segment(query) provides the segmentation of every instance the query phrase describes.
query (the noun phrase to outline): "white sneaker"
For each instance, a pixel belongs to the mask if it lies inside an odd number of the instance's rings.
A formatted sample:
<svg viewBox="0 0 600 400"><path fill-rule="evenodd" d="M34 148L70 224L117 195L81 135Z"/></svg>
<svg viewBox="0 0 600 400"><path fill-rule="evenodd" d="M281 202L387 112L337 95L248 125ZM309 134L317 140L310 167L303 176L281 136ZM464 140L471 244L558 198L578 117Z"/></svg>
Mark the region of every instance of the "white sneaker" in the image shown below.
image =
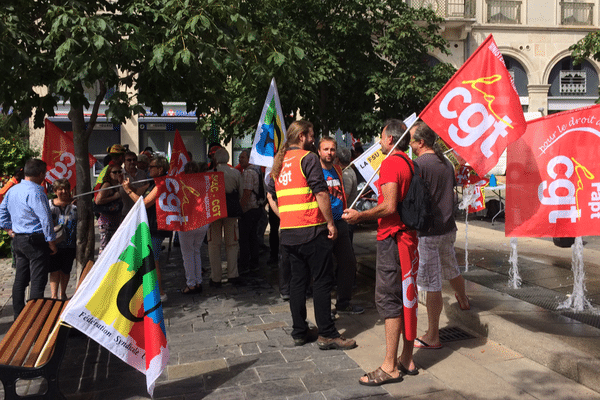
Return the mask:
<svg viewBox="0 0 600 400"><path fill-rule="evenodd" d="M166 293L160 295L161 302L163 302L163 303L167 301L168 299L168 297Z"/></svg>

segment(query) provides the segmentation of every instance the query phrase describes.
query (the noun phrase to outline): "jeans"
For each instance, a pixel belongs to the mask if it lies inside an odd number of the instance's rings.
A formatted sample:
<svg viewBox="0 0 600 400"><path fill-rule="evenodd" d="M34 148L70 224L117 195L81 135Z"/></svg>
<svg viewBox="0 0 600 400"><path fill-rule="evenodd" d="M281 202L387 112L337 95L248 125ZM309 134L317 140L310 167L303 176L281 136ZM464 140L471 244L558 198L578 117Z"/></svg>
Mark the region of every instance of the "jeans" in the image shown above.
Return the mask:
<svg viewBox="0 0 600 400"><path fill-rule="evenodd" d="M260 244L258 238L258 224L262 214L260 208L254 208L245 212L239 220L239 241L240 253L238 267L240 273L246 272L258 268Z"/></svg>
<svg viewBox="0 0 600 400"><path fill-rule="evenodd" d="M340 336L331 317L331 292L333 284L332 250L333 242L327 238L327 232L323 232L308 243L296 245L283 245L282 250L288 257L291 268L290 293L290 309L293 321L292 338L302 338L307 334L308 330L306 303L306 291L312 275L313 281L313 299L316 323L318 327L319 335L328 338L335 338Z"/></svg>
<svg viewBox="0 0 600 400"><path fill-rule="evenodd" d="M337 239L333 242L333 253L337 262L336 276L337 288L337 297L336 308L344 308L349 306L352 295L352 287L354 282L356 270L356 260L349 234L349 226L345 220L337 220L335 223L338 233Z"/></svg>
<svg viewBox="0 0 600 400"><path fill-rule="evenodd" d="M270 257L273 260L277 260L279 252L279 235L280 219L271 208L269 205L268 217L270 229L269 237Z"/></svg>
<svg viewBox="0 0 600 400"><path fill-rule="evenodd" d="M13 245L16 261L16 266L15 277L12 291L14 315L16 319L25 306L25 290L31 281L30 295L30 299L43 298L45 288L48 278L50 249L45 239L43 234L17 234L13 239Z"/></svg>

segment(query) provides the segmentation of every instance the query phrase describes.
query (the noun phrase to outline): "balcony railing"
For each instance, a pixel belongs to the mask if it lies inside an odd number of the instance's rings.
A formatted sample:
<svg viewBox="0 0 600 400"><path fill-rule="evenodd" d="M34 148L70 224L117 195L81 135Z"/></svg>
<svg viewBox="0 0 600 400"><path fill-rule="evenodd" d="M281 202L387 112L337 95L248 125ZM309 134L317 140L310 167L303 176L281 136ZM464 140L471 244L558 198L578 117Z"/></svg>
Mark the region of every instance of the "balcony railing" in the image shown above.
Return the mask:
<svg viewBox="0 0 600 400"><path fill-rule="evenodd" d="M487 23L516 24L521 24L521 12L522 2L513 0L487 0Z"/></svg>
<svg viewBox="0 0 600 400"><path fill-rule="evenodd" d="M580 70L575 71L573 70L560 70L560 95L586 95L586 71Z"/></svg>
<svg viewBox="0 0 600 400"><path fill-rule="evenodd" d="M561 25L584 25L589 26L593 25L593 3L575 2L560 2L561 10Z"/></svg>
<svg viewBox="0 0 600 400"><path fill-rule="evenodd" d="M405 0L412 8L420 8L422 7L432 9L440 17L448 19L449 18L475 18L475 0Z"/></svg>

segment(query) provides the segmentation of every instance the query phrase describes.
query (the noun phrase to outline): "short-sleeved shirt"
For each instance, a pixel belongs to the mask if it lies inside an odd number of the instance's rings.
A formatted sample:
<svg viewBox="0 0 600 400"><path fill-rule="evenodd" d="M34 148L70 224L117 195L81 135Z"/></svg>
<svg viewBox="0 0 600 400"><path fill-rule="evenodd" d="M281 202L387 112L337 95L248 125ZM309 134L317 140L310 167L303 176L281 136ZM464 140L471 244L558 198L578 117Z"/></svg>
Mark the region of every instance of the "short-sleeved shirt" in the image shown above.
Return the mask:
<svg viewBox="0 0 600 400"><path fill-rule="evenodd" d="M348 207L352 205L358 194L357 186L358 182L356 174L352 166L343 170L343 178L344 188L346 193L347 199L347 203Z"/></svg>
<svg viewBox="0 0 600 400"><path fill-rule="evenodd" d="M324 177L328 187L331 206L333 216L334 220L341 220L344 208L344 203L342 185L343 183L337 173L333 166L330 170L329 170L323 168Z"/></svg>
<svg viewBox="0 0 600 400"><path fill-rule="evenodd" d="M259 187L260 173L256 169L259 167L252 166L248 166L242 174L243 184L243 190L250 190L251 192L250 196L248 200L243 208L244 213L245 212L251 209L258 208L258 205L256 195L259 191Z"/></svg>
<svg viewBox="0 0 600 400"><path fill-rule="evenodd" d="M323 173L319 158L316 154L311 152L306 155L302 160L301 165L302 170L306 178L309 187L315 195L320 192L328 190ZM280 243L283 245L295 245L307 243L316 238L319 234L328 229L324 223L316 226L280 230ZM269 176L267 187L267 191L275 199L277 198L273 179Z"/></svg>
<svg viewBox="0 0 600 400"><path fill-rule="evenodd" d="M216 166L215 171L224 173L225 187L226 193L231 193L235 190L237 190L240 197L241 197L243 191L242 188L242 178L240 172L234 168L226 164L221 163Z"/></svg>
<svg viewBox="0 0 600 400"><path fill-rule="evenodd" d="M454 194L455 178L453 166L449 161L443 162L433 153L426 153L418 157L417 160L422 177L429 185L433 217L432 229L425 234L419 234L419 236L434 236L448 233L457 229L454 217Z"/></svg>
<svg viewBox="0 0 600 400"><path fill-rule="evenodd" d="M384 184L394 182L398 184L398 193L397 200L400 201L406 196L412 177L411 171L407 163L399 157L405 157L412 166L412 161L404 152L398 151L388 157L382 162L381 166L379 179L376 183L379 193L378 200L378 204L383 203L384 199L383 192L381 188ZM389 236L394 236L398 231L408 229L401 220L399 214L396 212L388 216L379 219L378 223L377 240L382 240ZM399 154L400 156L394 155Z"/></svg>

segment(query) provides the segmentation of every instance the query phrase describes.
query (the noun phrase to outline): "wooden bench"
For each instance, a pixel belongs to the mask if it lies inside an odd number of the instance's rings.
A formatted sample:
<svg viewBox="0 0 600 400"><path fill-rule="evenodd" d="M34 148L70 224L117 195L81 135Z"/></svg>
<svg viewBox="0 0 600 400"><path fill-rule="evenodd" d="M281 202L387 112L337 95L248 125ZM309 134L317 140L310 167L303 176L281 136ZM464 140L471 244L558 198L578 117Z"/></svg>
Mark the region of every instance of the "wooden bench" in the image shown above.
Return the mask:
<svg viewBox="0 0 600 400"><path fill-rule="evenodd" d="M57 332L52 334L56 325L59 324L59 318L68 301L44 298L29 300L25 307L0 343L0 380L4 384L5 400L21 398L16 392L16 384L19 379L31 379L42 377L47 380L47 391L42 394L24 396L28 399L65 399L58 386L58 376L62 360L66 350L67 339L72 328L67 324L61 323ZM76 290L92 268L94 261L88 261L78 282Z"/></svg>

